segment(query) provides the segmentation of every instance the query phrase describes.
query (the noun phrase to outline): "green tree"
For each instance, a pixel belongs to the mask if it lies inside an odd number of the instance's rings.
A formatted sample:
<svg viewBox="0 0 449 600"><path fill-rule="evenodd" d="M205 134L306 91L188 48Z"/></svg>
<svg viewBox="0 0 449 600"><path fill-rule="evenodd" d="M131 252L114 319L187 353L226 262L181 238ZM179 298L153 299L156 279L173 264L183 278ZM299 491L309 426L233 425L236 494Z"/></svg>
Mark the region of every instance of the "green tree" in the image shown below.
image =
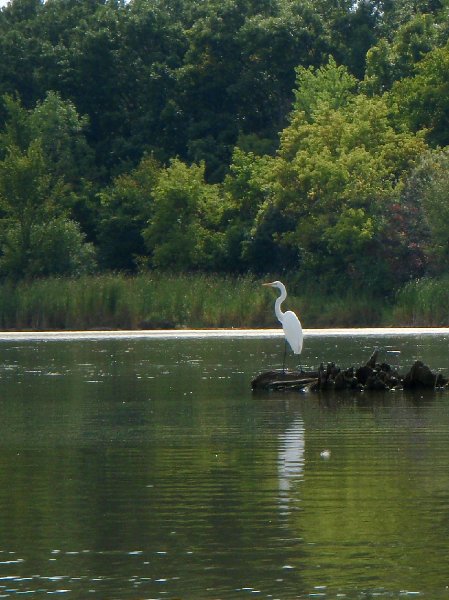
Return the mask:
<svg viewBox="0 0 449 600"><path fill-rule="evenodd" d="M2 98L2 111L5 115L5 120L3 129L0 133L0 158L4 158L7 154L8 148L15 147L24 151L29 145L33 138L31 131L29 117L29 112L23 106L21 101L13 96L6 94Z"/></svg>
<svg viewBox="0 0 449 600"><path fill-rule="evenodd" d="M404 24L414 19L416 15L425 14L439 16L444 8L445 0L368 0L379 16L379 25L378 27L380 36L391 41Z"/></svg>
<svg viewBox="0 0 449 600"><path fill-rule="evenodd" d="M378 94L390 89L395 81L414 75L417 63L429 52L440 45L439 38L440 27L431 14L417 14L399 28L394 37L392 42L388 42L385 38L380 39L377 45L371 47L367 53L364 89L371 93Z"/></svg>
<svg viewBox="0 0 449 600"><path fill-rule="evenodd" d="M23 233L20 222L13 222L5 230L1 242L0 271L3 275L13 279L53 276L75 276L94 271L96 264L95 251L92 243L86 243L85 236L81 231L77 223L64 217L57 217L43 223L33 223L30 229L28 243L24 246Z"/></svg>
<svg viewBox="0 0 449 600"><path fill-rule="evenodd" d="M416 75L396 83L393 87L391 95L391 104L397 107L397 115L398 121L402 122L415 131L426 129L428 140L434 145L447 146L449 142L449 44L442 48L438 48L428 53L416 66Z"/></svg>
<svg viewBox="0 0 449 600"><path fill-rule="evenodd" d="M0 164L0 191L1 207L6 220L17 225L20 232L20 244L23 261L26 262L26 257L31 241L31 232L34 224L48 219L54 208L61 187L60 183L56 188L52 183L52 179L47 170L41 146L38 141L33 141L27 149L23 151L16 147L9 148L6 156Z"/></svg>
<svg viewBox="0 0 449 600"><path fill-rule="evenodd" d="M188 166L179 160L173 160L168 168L162 171L153 192L154 198L154 206L151 219L143 235L154 266L158 268L179 271L201 269L207 270L217 268L222 260L223 234L220 230L221 213L223 209L219 187L205 182L205 164Z"/></svg>
<svg viewBox="0 0 449 600"><path fill-rule="evenodd" d="M48 171L40 142L36 140L24 152L16 147L9 148L6 157L0 163L0 206L2 213L3 233L1 243L0 269L3 274L13 278L29 277L53 274L75 274L93 267L93 248L84 243L84 237L80 232L77 224L65 218L63 211L59 208L59 197L63 192L63 184L61 180L55 182Z"/></svg>
<svg viewBox="0 0 449 600"><path fill-rule="evenodd" d="M269 200L262 207L257 219L257 226L264 224L276 208L295 223L294 227L279 236L279 244L298 248L300 253L303 272L331 283L369 285L376 289L388 289L392 284L387 261L379 260L387 226L391 205L399 199L403 178L426 147L421 137L395 129L391 122L389 109L384 99L349 93L353 82L350 78L342 78L338 67L331 62L327 68L328 76L324 78L326 93L317 94L318 79L323 77L323 71L317 73L315 81L310 82L311 73L300 70L298 74L298 88L301 94L291 117L291 125L282 132L279 155L274 166ZM329 81L334 81L335 88L342 99L335 108L334 99L336 95L329 92ZM310 107L304 98L318 98ZM341 93L342 81L346 81L345 94ZM307 93L307 85L315 91L313 95ZM308 105L309 118L302 108Z"/></svg>
<svg viewBox="0 0 449 600"><path fill-rule="evenodd" d="M154 208L154 189L158 181L161 168L158 162L152 157L144 157L136 169L127 174L121 175L114 179L113 183L99 194L101 202L98 240L100 263L103 268L134 271L137 265L144 260L147 254L143 234Z"/></svg>
<svg viewBox="0 0 449 600"><path fill-rule="evenodd" d="M59 196L58 201L68 212L69 216L79 223L83 231L92 239L94 238L94 223L97 211L94 199L94 188L91 181L94 177L95 170L92 151L87 142L85 133L88 123L87 117L80 117L71 101L63 101L59 95L49 91L42 102L38 102L35 107L27 110L18 99L5 94L3 101L6 118L4 129L0 134L0 157L6 154L13 147L25 152L33 140L39 140L48 173L52 178L55 185L60 181L64 180L64 186L59 186Z"/></svg>
<svg viewBox="0 0 449 600"><path fill-rule="evenodd" d="M83 182L94 177L93 152L87 142L86 133L88 126L88 117L79 115L72 101L63 101L57 92L48 92L42 102L38 102L33 110L29 114L29 126L31 138L41 140L43 150L49 167L56 178L61 177L75 190L82 188Z"/></svg>
<svg viewBox="0 0 449 600"><path fill-rule="evenodd" d="M392 48L386 39L382 38L377 45L371 47L367 53L366 60L366 65L365 78L363 84L363 89L368 93L372 95L381 94L390 89L395 81L399 79Z"/></svg>
<svg viewBox="0 0 449 600"><path fill-rule="evenodd" d="M41 0L14 0L0 11L0 54L2 58L0 66L0 95L7 93L11 94L18 93L26 106L32 106L38 98L42 96L44 91L40 85L37 74L39 67L43 43L37 24L42 5Z"/></svg>
<svg viewBox="0 0 449 600"><path fill-rule="evenodd" d="M426 152L408 179L404 192L404 196L415 205L419 206L420 212L423 246L425 251L427 265L431 274L441 274L447 272L447 266L449 258L449 229L447 225L449 218L449 149L439 149Z"/></svg>
<svg viewBox="0 0 449 600"><path fill-rule="evenodd" d="M38 71L45 89L58 90L64 98L69 98L81 113L89 116L88 141L95 150L99 175L104 183L112 175L137 165L145 152L154 154L164 160L175 154L185 152L185 141L174 96L174 69L181 64L185 43L185 36L180 23L174 19L171 7L164 7L162 2L134 2L126 4L120 1L64 2L56 0L46 4L40 17L45 41L41 61L49 68Z"/></svg>
<svg viewBox="0 0 449 600"><path fill-rule="evenodd" d="M330 50L338 62L346 66L350 72L359 78L363 78L365 70L365 59L367 51L378 41L378 33L379 15L370 1L364 0L352 4L343 14L341 12L333 21L330 30Z"/></svg>
<svg viewBox="0 0 449 600"><path fill-rule="evenodd" d="M269 170L269 164L273 159L267 156L260 157L251 152L245 152L237 147L233 154L233 159L228 173L223 184L223 188L226 199L226 209L223 214L223 222L225 226L226 260L226 268L232 271L243 271L248 269L259 270L264 260L261 256L260 265L255 256L251 256L248 252L249 247L253 248L252 239L252 230L256 216L265 199L263 182ZM265 263L261 271L265 271Z"/></svg>
<svg viewBox="0 0 449 600"><path fill-rule="evenodd" d="M356 90L358 83L356 78L348 72L344 66L338 66L334 58L330 56L327 64L317 69L310 67L307 68L301 67L296 68L296 89L294 90L295 100L293 106L294 113L303 113L306 120L310 122L314 120L314 114L324 109L330 109L337 110L346 105Z"/></svg>
<svg viewBox="0 0 449 600"><path fill-rule="evenodd" d="M177 103L181 112L188 117L186 130L187 140L187 159L195 162L206 161L208 181L221 181L226 173L237 140L242 136L255 133L262 139L277 140L277 133L284 126L291 105L294 80L294 67L298 65L320 64L325 47L320 20L307 3L274 1L259 3L249 0L227 0L221 3L214 0L186 33L189 44L184 57L183 66L176 71L177 85Z"/></svg>
<svg viewBox="0 0 449 600"><path fill-rule="evenodd" d="M7 96L3 99L8 117L3 131L0 135L0 204L3 229L0 265L2 273L15 278L51 274L72 274L91 269L93 265L93 247L85 243L85 237L78 224L69 218L73 213L74 199L82 188L82 167L89 164L88 149L82 134L83 123L70 103L64 102L56 95L51 93L33 110L26 110L19 101Z"/></svg>

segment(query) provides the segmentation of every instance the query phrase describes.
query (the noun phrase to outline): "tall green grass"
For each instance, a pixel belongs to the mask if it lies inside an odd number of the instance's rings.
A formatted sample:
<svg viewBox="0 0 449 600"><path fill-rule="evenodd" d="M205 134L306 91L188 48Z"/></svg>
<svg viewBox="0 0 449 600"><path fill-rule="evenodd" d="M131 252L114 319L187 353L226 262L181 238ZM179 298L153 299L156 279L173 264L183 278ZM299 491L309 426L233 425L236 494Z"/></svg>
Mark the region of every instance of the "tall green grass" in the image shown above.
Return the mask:
<svg viewBox="0 0 449 600"><path fill-rule="evenodd" d="M449 276L438 278L424 278L411 282L404 286L397 294L393 317L396 323L403 325L438 326L449 326Z"/></svg>
<svg viewBox="0 0 449 600"><path fill-rule="evenodd" d="M240 327L259 327L273 324L269 298L259 282L250 277L234 278L201 275L175 276L155 274L130 277L118 274L107 274L96 276L88 276L76 279L52 278L25 283L0 285L0 329L34 329L43 330L60 329L131 328Z"/></svg>
<svg viewBox="0 0 449 600"><path fill-rule="evenodd" d="M16 284L4 283L0 285L0 330L48 330L196 328L221 328L281 327L274 316L274 301L278 292L261 286L261 281L251 276L231 277L200 274L176 275L151 273L132 276L117 274L105 274L74 279L51 278ZM305 327L370 326L389 324L390 307L377 299L349 290L343 295L326 296L317 288L300 288L300 295L293 294L294 286L286 279L289 294L283 308L295 310Z"/></svg>
<svg viewBox="0 0 449 600"><path fill-rule="evenodd" d="M292 303L295 302L294 306L299 307L305 327L364 327L387 326L391 324L391 299L373 293L358 286L348 286L344 289L335 290L317 280L308 281L297 281L295 290L299 297L292 299ZM289 294L287 300L291 299Z"/></svg>
<svg viewBox="0 0 449 600"><path fill-rule="evenodd" d="M349 289L342 295L334 294L328 295L308 293L300 299L303 310L305 326L318 328L323 327L365 327L388 326L391 322L391 307L389 301L353 289Z"/></svg>

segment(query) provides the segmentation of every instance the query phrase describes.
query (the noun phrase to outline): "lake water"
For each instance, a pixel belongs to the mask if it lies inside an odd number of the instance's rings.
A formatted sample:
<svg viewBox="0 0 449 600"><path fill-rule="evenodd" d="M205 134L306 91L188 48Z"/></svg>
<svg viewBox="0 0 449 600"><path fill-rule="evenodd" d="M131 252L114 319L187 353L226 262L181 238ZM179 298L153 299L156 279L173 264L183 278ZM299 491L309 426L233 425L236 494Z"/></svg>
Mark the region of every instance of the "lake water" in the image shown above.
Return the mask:
<svg viewBox="0 0 449 600"><path fill-rule="evenodd" d="M211 600L259 597L286 600L297 598L449 598L449 392L345 394L339 397L296 393L251 393L250 382L254 375L282 364L283 339L272 332L232 332L225 335L209 334L49 336L0 335L0 599L21 595L37 598L52 595L74 599L160 599ZM301 363L308 368L332 360L343 366L365 362L376 346L383 357L405 370L418 357L434 369L449 374L449 331L408 334L355 331L333 335L323 332L307 332Z"/></svg>

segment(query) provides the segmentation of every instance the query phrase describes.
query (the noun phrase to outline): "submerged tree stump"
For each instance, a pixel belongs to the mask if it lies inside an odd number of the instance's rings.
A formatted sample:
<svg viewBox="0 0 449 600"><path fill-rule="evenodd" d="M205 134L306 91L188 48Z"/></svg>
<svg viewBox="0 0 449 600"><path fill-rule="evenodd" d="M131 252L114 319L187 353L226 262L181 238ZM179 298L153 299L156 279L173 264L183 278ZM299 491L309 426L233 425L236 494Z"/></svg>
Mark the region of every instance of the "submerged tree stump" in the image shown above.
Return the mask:
<svg viewBox="0 0 449 600"><path fill-rule="evenodd" d="M400 389L415 389L424 388L431 389L448 387L448 379L441 374L432 372L429 367L417 360L405 375L401 375L396 369L387 363L377 363L378 353L376 349L364 365L342 369L333 363L321 364L317 371L270 371L259 374L251 381L252 390L289 390L310 391L314 392L330 390L339 391L347 390L372 391L382 391Z"/></svg>

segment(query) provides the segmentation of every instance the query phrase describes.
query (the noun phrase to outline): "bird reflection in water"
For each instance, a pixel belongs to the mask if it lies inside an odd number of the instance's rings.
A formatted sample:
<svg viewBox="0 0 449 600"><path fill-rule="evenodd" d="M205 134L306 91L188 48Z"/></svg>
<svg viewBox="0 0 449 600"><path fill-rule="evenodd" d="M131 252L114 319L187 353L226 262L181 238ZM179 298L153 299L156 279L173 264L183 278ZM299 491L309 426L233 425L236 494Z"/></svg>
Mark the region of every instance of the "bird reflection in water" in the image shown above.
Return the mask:
<svg viewBox="0 0 449 600"><path fill-rule="evenodd" d="M298 480L302 479L304 470L305 432L304 424L302 419L299 417L292 422L285 432L280 435L280 444L278 458L278 473L279 495L279 501L281 512L290 513L290 505L293 497L292 492L292 488Z"/></svg>

